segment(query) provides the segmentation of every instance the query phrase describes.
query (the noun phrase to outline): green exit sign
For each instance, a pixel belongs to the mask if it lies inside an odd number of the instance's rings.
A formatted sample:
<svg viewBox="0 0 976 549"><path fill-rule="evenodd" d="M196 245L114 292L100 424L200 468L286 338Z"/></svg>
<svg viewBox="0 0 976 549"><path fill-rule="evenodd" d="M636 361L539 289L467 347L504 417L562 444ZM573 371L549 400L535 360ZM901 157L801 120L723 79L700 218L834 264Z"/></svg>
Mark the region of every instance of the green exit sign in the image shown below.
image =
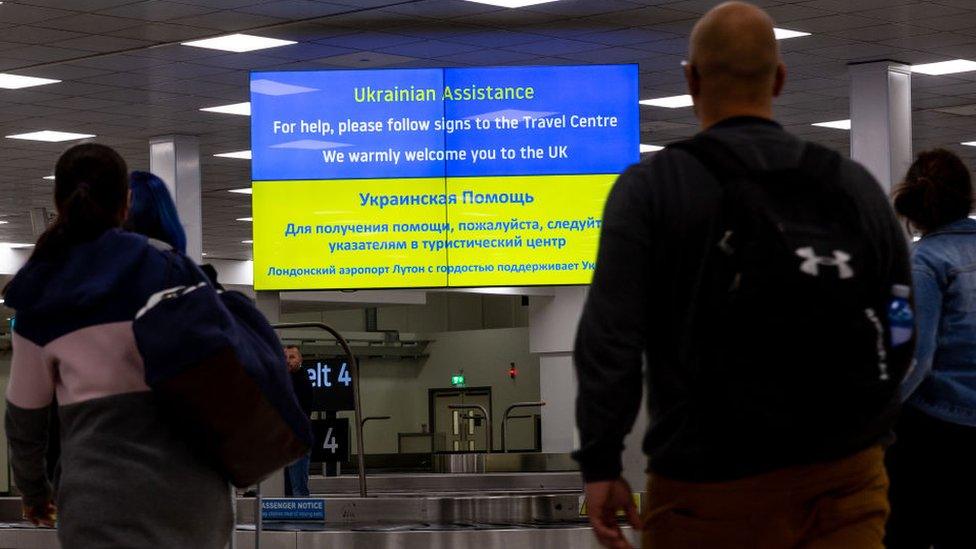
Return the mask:
<svg viewBox="0 0 976 549"><path fill-rule="evenodd" d="M451 382L452 386L457 387L464 387L465 383L465 379L464 375L452 375Z"/></svg>

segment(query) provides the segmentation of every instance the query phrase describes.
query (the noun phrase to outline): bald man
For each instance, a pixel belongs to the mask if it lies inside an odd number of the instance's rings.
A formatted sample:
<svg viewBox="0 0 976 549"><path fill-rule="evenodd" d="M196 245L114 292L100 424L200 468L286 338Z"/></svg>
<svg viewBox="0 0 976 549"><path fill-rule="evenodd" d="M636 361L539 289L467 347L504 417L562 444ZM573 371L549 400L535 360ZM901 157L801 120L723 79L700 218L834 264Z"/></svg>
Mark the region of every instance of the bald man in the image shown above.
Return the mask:
<svg viewBox="0 0 976 549"><path fill-rule="evenodd" d="M883 453L897 406L896 388L911 359L911 343L894 348L888 338L887 312L894 287L911 285L906 241L880 186L861 166L829 150L798 140L773 121L773 99L782 91L786 77L769 15L751 5L734 2L720 5L702 17L692 32L686 78L702 131L695 139L672 146L625 172L616 183L606 205L596 271L579 328L575 352L579 386L576 415L582 441L577 457L586 485L589 515L598 539L606 548L630 548L615 516L620 509L634 526L643 529L645 549L881 548L888 505ZM651 425L642 447L649 457L649 484L644 517L639 519L630 497L631 489L620 476L622 443L640 409L642 377L646 377Z"/></svg>

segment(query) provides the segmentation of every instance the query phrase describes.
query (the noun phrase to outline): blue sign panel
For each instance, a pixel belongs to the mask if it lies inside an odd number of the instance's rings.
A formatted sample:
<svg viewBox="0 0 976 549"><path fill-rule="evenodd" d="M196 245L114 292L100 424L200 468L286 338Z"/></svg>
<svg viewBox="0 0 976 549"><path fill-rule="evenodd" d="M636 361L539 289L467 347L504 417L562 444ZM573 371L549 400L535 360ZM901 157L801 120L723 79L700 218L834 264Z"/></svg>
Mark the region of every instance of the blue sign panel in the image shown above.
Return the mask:
<svg viewBox="0 0 976 549"><path fill-rule="evenodd" d="M295 498L270 498L262 500L262 521L306 521L323 522L325 518L325 499Z"/></svg>
<svg viewBox="0 0 976 549"><path fill-rule="evenodd" d="M567 66L264 72L251 73L252 179L256 181L583 174L617 174L638 159L639 142L638 81L637 65Z"/></svg>

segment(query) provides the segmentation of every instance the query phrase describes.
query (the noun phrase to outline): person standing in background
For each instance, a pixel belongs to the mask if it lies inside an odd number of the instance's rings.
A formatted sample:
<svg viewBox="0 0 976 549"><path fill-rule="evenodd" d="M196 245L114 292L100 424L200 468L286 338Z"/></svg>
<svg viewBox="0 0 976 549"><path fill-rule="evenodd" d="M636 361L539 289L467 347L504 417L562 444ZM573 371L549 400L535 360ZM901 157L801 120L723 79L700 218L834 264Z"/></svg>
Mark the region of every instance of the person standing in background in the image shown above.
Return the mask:
<svg viewBox="0 0 976 549"><path fill-rule="evenodd" d="M970 219L974 196L970 172L959 156L944 149L921 152L894 193L895 209L921 237L915 245L912 260L918 332L916 364L902 385L901 394L907 401L895 429L896 439L886 458L891 482L892 514L888 524L886 543L889 549L967 548L976 546L971 520L976 518L976 442L976 220Z"/></svg>
<svg viewBox="0 0 976 549"><path fill-rule="evenodd" d="M151 173L142 171L133 171L129 177L130 205L124 228L128 230L167 244L182 254L186 253L187 239L174 202L163 180Z"/></svg>
<svg viewBox="0 0 976 549"><path fill-rule="evenodd" d="M287 345L284 350L288 369L291 376L293 386L299 403L306 414L310 419L314 407L312 385L307 373L302 367L303 357L299 347L295 345ZM309 476L310 455L306 455L285 469L285 495L301 497L309 496L308 480Z"/></svg>
<svg viewBox="0 0 976 549"><path fill-rule="evenodd" d="M167 244L181 254L186 254L187 238L171 195L163 180L151 173L142 171L133 171L130 176L130 207L124 226L126 230L144 235L156 241ZM225 289L219 284L216 269L211 264L201 264L200 268L215 289L220 290Z"/></svg>
<svg viewBox="0 0 976 549"><path fill-rule="evenodd" d="M623 509L634 527L643 529L644 549L710 549L881 548L888 507L884 452L899 405L897 389L912 357L912 327L903 340L890 339L888 312L895 296L910 290L910 268L906 238L879 183L860 165L822 147L798 139L773 120L773 102L787 79L769 15L744 2L727 2L704 14L692 31L685 75L702 131L695 139L673 145L623 173L615 184L606 203L595 273L579 326L574 357L580 386L576 405L581 447L575 455L581 466L591 524L599 541L607 548L630 548L615 515ZM651 425L642 447L650 459L645 516L639 520L622 472L621 450L640 407L644 357Z"/></svg>

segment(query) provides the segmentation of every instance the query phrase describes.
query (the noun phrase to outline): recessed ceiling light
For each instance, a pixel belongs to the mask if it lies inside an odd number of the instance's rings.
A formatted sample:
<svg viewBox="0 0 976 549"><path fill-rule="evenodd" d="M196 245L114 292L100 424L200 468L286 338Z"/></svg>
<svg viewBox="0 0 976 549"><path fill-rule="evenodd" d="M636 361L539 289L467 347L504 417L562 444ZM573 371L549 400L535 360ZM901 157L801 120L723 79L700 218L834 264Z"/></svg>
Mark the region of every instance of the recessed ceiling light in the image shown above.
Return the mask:
<svg viewBox="0 0 976 549"><path fill-rule="evenodd" d="M248 188L232 189L228 191L232 193L243 194L252 194L252 188Z"/></svg>
<svg viewBox="0 0 976 549"><path fill-rule="evenodd" d="M239 159L244 159L251 160L251 150L245 150L243 151L238 151L223 153L219 153L212 155L216 157Z"/></svg>
<svg viewBox="0 0 976 549"><path fill-rule="evenodd" d="M208 253L204 252L201 252L201 256L204 257L208 256Z"/></svg>
<svg viewBox="0 0 976 549"><path fill-rule="evenodd" d="M205 39L183 42L181 44L187 46L218 50L239 53L284 46L295 44L295 41L284 40L245 34L233 34L229 35Z"/></svg>
<svg viewBox="0 0 976 549"><path fill-rule="evenodd" d="M472 2L508 8L517 8L552 2L557 0L467 0Z"/></svg>
<svg viewBox="0 0 976 549"><path fill-rule="evenodd" d="M961 145L973 147L976 147L976 141L972 141L970 142L965 142L961 143Z"/></svg>
<svg viewBox="0 0 976 549"><path fill-rule="evenodd" d="M9 224L9 221L4 220L0 220L0 225Z"/></svg>
<svg viewBox="0 0 976 549"><path fill-rule="evenodd" d="M648 144L640 144L640 153L656 152L664 149L664 147L656 145Z"/></svg>
<svg viewBox="0 0 976 549"><path fill-rule="evenodd" d="M845 130L851 130L851 120L847 119L848 120L840 120L815 123L811 124L814 126L834 129Z"/></svg>
<svg viewBox="0 0 976 549"><path fill-rule="evenodd" d="M251 217L243 217L241 218L237 218L236 221L245 222L253 222L253 218Z"/></svg>
<svg viewBox="0 0 976 549"><path fill-rule="evenodd" d="M202 108L199 111L249 116L251 115L250 106L250 102L244 102L242 103L238 103L212 107Z"/></svg>
<svg viewBox="0 0 976 549"><path fill-rule="evenodd" d="M807 32L793 30L780 28L774 28L774 32L776 40L782 40L800 37L809 36L812 34Z"/></svg>
<svg viewBox="0 0 976 549"><path fill-rule="evenodd" d="M253 240L241 240L242 244L253 244Z"/></svg>
<svg viewBox="0 0 976 549"><path fill-rule="evenodd" d="M45 180L55 180L55 176L53 175L49 175L42 178Z"/></svg>
<svg viewBox="0 0 976 549"><path fill-rule="evenodd" d="M649 99L638 102L643 105L675 109L693 106L693 98L689 95L680 95L676 96L673 96Z"/></svg>
<svg viewBox="0 0 976 549"><path fill-rule="evenodd" d="M0 73L0 88L7 89L19 89L62 82L60 80L26 76L4 73Z"/></svg>
<svg viewBox="0 0 976 549"><path fill-rule="evenodd" d="M976 71L976 62L962 59L915 65L911 66L912 72L930 75L943 75L967 72Z"/></svg>
<svg viewBox="0 0 976 549"><path fill-rule="evenodd" d="M48 130L32 132L21 134L9 135L5 136L10 139L16 139L49 142L59 142L83 139L97 137L92 134L86 134Z"/></svg>

